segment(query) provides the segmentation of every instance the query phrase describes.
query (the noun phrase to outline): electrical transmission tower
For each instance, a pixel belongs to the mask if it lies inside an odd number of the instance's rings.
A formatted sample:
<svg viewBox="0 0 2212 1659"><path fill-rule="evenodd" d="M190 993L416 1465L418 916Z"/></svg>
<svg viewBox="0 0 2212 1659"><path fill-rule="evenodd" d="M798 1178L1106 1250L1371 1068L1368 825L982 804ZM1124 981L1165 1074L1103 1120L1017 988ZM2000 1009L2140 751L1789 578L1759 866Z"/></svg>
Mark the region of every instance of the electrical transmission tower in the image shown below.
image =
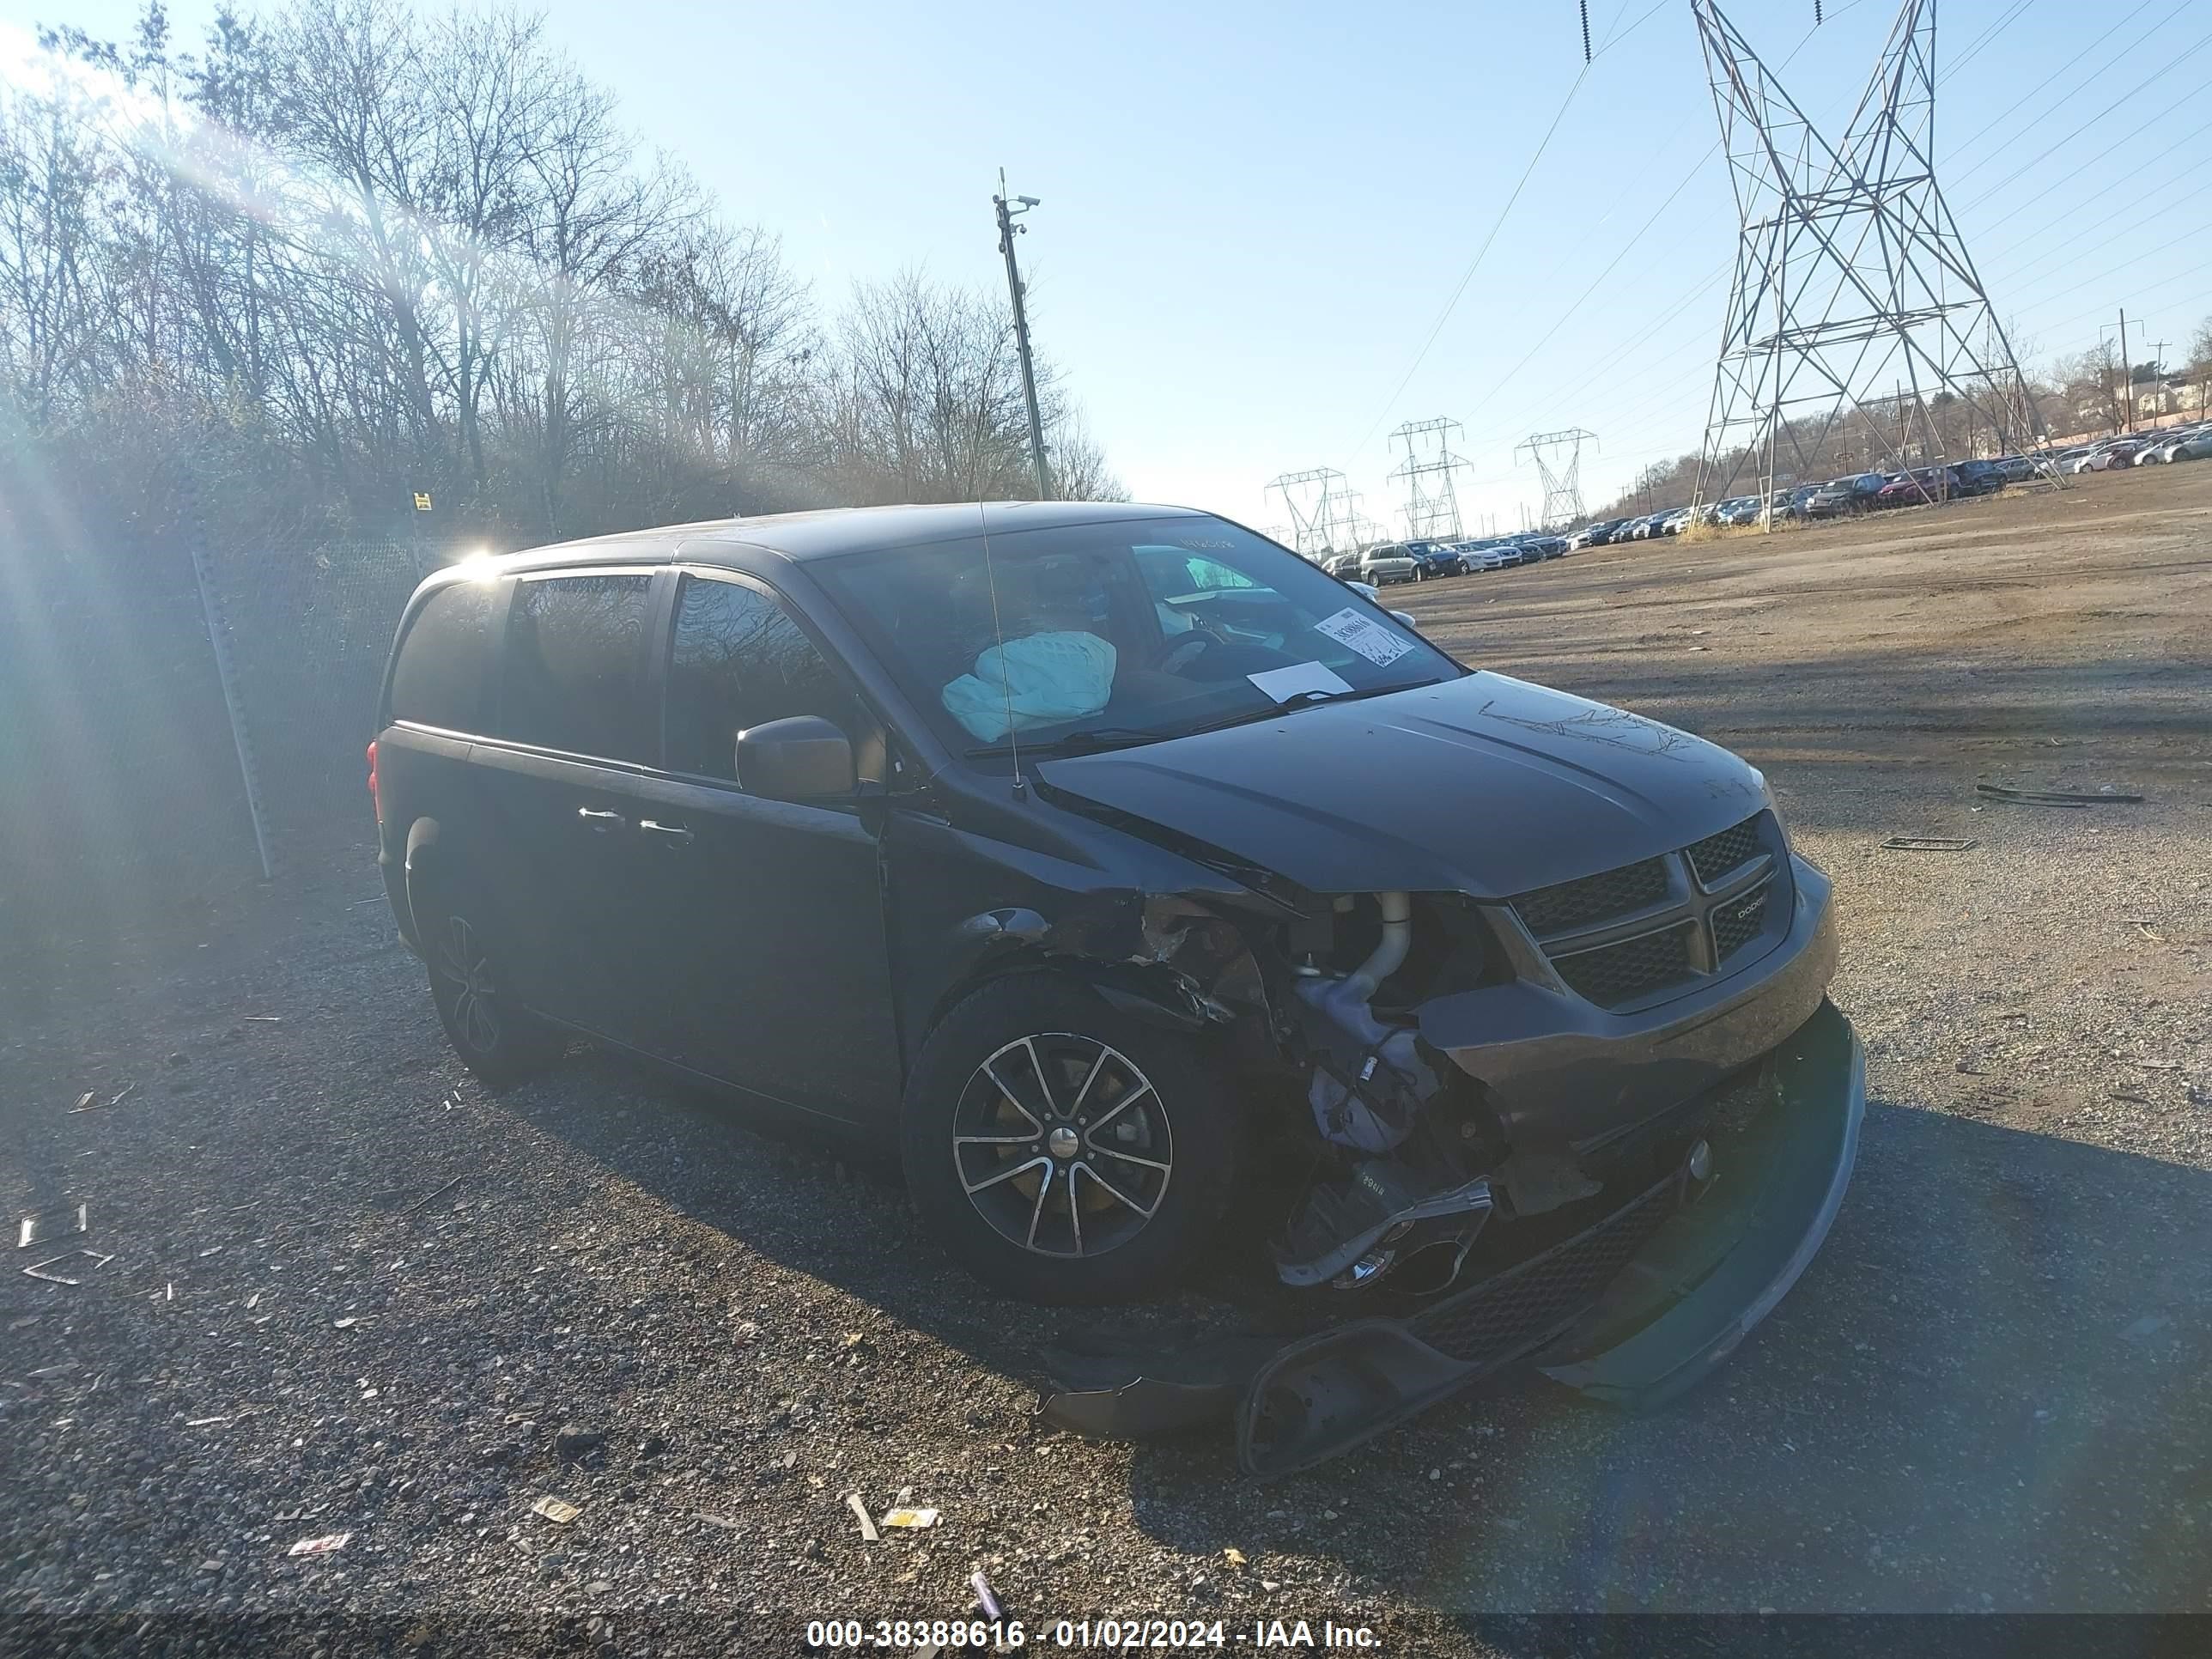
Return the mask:
<svg viewBox="0 0 2212 1659"><path fill-rule="evenodd" d="M1967 451L1985 433L2002 453L2050 437L1936 180L1933 160L1936 0L1905 0L1840 143L1830 144L1711 0L1692 0L1740 214L1741 236L1693 501L1725 498L1750 477L1771 500L1779 471L1804 481L1840 471L1837 425L1856 411L1856 447L1898 468ZM1865 407L1877 398L1891 407L1879 416Z"/></svg>
<svg viewBox="0 0 2212 1659"><path fill-rule="evenodd" d="M1451 435L1462 430L1460 422L1444 418L1404 423L1390 434L1393 441L1404 444L1407 459L1388 476L1390 483L1403 483L1407 495L1402 511L1409 539L1457 540L1463 535L1455 485L1456 474L1468 469L1468 463L1449 449Z"/></svg>
<svg viewBox="0 0 2212 1659"><path fill-rule="evenodd" d="M1536 462L1546 495L1540 526L1547 529L1570 525L1586 516L1579 484L1580 447L1584 440L1595 443L1597 434L1578 428L1533 434L1516 447L1516 456L1526 451ZM1564 453L1564 465L1555 464Z"/></svg>
<svg viewBox="0 0 2212 1659"><path fill-rule="evenodd" d="M1281 495L1291 526L1287 544L1309 559L1319 559L1349 548L1335 540L1351 508L1344 475L1336 469L1323 467L1279 475L1265 487L1267 493Z"/></svg>

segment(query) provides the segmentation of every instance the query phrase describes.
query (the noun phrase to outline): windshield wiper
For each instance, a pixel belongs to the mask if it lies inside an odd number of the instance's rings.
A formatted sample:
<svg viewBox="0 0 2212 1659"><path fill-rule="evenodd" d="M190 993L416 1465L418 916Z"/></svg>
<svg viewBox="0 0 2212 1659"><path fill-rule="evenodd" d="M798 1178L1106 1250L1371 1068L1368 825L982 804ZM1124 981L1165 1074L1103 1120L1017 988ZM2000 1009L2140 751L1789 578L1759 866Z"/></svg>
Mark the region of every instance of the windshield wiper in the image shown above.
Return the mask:
<svg viewBox="0 0 2212 1659"><path fill-rule="evenodd" d="M1160 741L1176 734L1146 728L1109 726L1080 730L1058 738L1015 744L1000 744L969 749L964 752L969 759L1008 758L1018 751L1042 756L1087 753Z"/></svg>
<svg viewBox="0 0 2212 1659"><path fill-rule="evenodd" d="M1261 721L1282 714L1316 706L1363 700L1439 683L1431 680L1334 692L1316 688L1297 691L1275 705L1261 709L1243 711L1192 727L1184 736Z"/></svg>

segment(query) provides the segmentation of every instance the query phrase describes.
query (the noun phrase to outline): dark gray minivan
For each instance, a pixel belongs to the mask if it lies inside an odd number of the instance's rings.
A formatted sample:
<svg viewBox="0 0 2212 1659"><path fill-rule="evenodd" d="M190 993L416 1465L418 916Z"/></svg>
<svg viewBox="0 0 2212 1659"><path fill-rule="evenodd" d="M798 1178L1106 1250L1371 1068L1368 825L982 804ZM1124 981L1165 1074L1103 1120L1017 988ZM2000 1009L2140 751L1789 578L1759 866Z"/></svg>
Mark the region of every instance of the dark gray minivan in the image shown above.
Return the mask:
<svg viewBox="0 0 2212 1659"><path fill-rule="evenodd" d="M1765 1206L1767 1261L1694 1351L1717 1358L1800 1272L1842 1197L1860 1108L1856 1042L1823 997L1837 957L1828 880L1791 851L1761 774L1723 750L1649 720L1457 662L1366 597L1254 532L1203 512L1128 505L1000 503L823 512L676 526L467 562L424 581L401 622L369 758L383 872L400 932L426 962L439 1015L465 1061L494 1085L522 1079L579 1033L899 1147L917 1208L957 1261L994 1286L1042 1301L1104 1301L1151 1293L1200 1260L1231 1206L1284 1284L1341 1297L1392 1285L1391 1311L1511 1290L1496 1316L1423 1338L1437 1348L1524 1354L1589 1310L1668 1217L1730 1184ZM1803 1146L1730 1163L1746 1086L1804 1096L1782 1121Z"/></svg>

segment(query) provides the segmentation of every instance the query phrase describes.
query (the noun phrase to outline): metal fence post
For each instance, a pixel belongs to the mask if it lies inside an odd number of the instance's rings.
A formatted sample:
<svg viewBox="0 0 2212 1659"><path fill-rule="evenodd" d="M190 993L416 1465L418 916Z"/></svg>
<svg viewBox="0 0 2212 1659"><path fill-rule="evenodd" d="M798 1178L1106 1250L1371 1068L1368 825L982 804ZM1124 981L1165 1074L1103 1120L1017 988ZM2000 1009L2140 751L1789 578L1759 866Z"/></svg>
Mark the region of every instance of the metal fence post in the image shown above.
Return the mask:
<svg viewBox="0 0 2212 1659"><path fill-rule="evenodd" d="M242 709L238 681L222 605L208 569L204 526L196 483L187 476L182 482L181 520L234 745L263 878L273 879L273 869L258 773Z"/></svg>

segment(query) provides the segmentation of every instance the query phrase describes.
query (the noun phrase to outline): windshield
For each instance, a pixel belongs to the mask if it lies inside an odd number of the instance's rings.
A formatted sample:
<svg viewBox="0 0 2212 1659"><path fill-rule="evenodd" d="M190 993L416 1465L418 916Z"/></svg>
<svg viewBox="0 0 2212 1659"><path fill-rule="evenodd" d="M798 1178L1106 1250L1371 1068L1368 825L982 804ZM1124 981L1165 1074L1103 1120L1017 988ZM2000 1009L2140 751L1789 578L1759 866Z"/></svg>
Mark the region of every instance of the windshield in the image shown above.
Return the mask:
<svg viewBox="0 0 2212 1659"><path fill-rule="evenodd" d="M955 748L971 754L996 753L1011 735L1024 747L1072 749L1157 740L1330 696L1376 694L1455 678L1466 671L1382 611L1297 556L1243 529L1210 517L1147 518L992 536L987 557L981 538L847 556L818 562L812 569L865 634L904 692Z"/></svg>

